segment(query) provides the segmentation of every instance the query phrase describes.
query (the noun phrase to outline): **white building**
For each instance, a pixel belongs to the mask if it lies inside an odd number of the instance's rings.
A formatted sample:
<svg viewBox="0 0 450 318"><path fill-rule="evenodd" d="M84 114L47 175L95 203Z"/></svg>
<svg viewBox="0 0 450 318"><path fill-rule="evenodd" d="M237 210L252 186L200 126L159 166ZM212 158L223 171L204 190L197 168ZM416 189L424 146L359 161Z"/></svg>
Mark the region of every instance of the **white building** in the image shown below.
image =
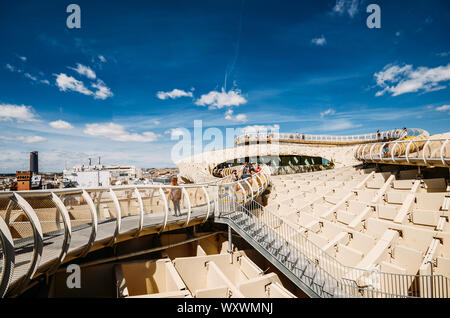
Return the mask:
<svg viewBox="0 0 450 318"><path fill-rule="evenodd" d="M87 187L108 186L112 183L119 184L125 184L130 182L131 180L142 177L142 169L136 168L134 166L124 165L110 165L108 166L100 164L96 165L83 165L75 166L71 169L65 170L63 172L63 178L65 183L70 182L74 183L75 186L80 187Z"/></svg>
<svg viewBox="0 0 450 318"><path fill-rule="evenodd" d="M74 171L70 172L68 171L64 171L64 175L63 182L71 182L77 187L87 188L91 188L101 186L109 186L110 184L111 175L109 171L105 170L98 170L96 171Z"/></svg>

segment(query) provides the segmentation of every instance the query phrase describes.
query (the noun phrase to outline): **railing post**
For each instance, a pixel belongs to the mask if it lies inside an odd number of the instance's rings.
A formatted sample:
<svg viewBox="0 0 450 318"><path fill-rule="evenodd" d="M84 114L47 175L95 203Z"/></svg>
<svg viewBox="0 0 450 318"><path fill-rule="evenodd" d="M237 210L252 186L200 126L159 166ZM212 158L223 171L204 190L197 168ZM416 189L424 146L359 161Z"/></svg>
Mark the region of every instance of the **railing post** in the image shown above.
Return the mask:
<svg viewBox="0 0 450 318"><path fill-rule="evenodd" d="M83 188L82 192L82 196L88 205L91 215L92 222L91 227L91 232L90 237L86 246L84 250L80 253L79 257L84 257L89 251L94 243L97 234L98 228L98 218L97 214L98 212L90 195Z"/></svg>
<svg viewBox="0 0 450 318"><path fill-rule="evenodd" d="M109 192L110 194L114 204L116 211L116 226L115 230L114 235L108 245L112 246L116 241L120 233L122 217L121 216L122 212L121 211L121 207L117 197L115 193L111 187L109 190Z"/></svg>
<svg viewBox="0 0 450 318"><path fill-rule="evenodd" d="M230 255L230 264L234 263L233 262L233 255L232 238L232 231L230 226L228 224L228 252Z"/></svg>
<svg viewBox="0 0 450 318"><path fill-rule="evenodd" d="M135 195L138 201L139 209L139 220L138 227L136 232L135 237L138 237L139 236L141 232L143 227L144 209L142 197L140 193L138 188L136 187L134 191L135 193Z"/></svg>
<svg viewBox="0 0 450 318"><path fill-rule="evenodd" d="M29 280L32 279L37 270L38 266L39 266L43 251L43 235L42 228L40 222L36 213L29 203L22 197L18 193L14 193L13 197L10 199L17 203L27 216L29 220L33 230L34 245L32 259L31 259L29 268L27 272L22 279L20 283L14 291L18 291L19 292L27 285Z"/></svg>
<svg viewBox="0 0 450 318"><path fill-rule="evenodd" d="M0 241L3 252L3 262L1 271L0 282L0 298L4 297L8 289L9 284L13 276L14 272L15 259L14 242L10 231L7 225L4 220L0 216Z"/></svg>
<svg viewBox="0 0 450 318"><path fill-rule="evenodd" d="M50 273L53 273L54 269L55 271L63 261L67 254L70 245L71 237L71 223L69 214L66 207L58 196L53 192L51 194L53 203L54 202L62 216L63 221L64 225L64 240L61 248L61 252L58 259L55 263L50 270Z"/></svg>

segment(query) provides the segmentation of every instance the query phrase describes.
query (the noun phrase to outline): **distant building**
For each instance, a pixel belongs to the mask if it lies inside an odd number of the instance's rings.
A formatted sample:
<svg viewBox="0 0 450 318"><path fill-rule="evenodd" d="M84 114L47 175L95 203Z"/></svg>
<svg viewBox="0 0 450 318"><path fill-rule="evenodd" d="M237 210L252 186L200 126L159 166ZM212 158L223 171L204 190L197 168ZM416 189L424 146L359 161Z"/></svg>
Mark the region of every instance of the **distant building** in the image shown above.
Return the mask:
<svg viewBox="0 0 450 318"><path fill-rule="evenodd" d="M39 174L38 163L38 152L36 151L32 151L34 152L30 152L30 170L32 173L36 175Z"/></svg>
<svg viewBox="0 0 450 318"><path fill-rule="evenodd" d="M103 170L98 170L96 171L64 171L63 179L63 183L71 183L74 187L91 188L101 186L111 186L111 175L109 171Z"/></svg>
<svg viewBox="0 0 450 318"><path fill-rule="evenodd" d="M89 159L89 165L83 165L75 166L71 169L65 170L63 172L63 182L66 184L70 183L77 187L85 187L87 188L101 186L109 186L113 184L128 184L135 179L138 179L142 177L142 169L136 168L134 166L124 165L101 165L103 164L92 165Z"/></svg>
<svg viewBox="0 0 450 318"><path fill-rule="evenodd" d="M31 184L32 172L30 171L17 171L16 173L17 183L17 187L16 185L17 191L24 191L31 190Z"/></svg>

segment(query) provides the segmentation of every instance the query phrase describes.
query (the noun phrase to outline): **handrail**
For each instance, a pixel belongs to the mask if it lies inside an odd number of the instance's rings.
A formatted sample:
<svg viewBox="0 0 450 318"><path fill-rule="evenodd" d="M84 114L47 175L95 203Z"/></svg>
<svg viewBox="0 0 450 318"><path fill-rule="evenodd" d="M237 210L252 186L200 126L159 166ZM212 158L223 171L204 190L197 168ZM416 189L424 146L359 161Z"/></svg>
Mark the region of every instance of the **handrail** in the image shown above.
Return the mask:
<svg viewBox="0 0 450 318"><path fill-rule="evenodd" d="M430 135L428 132L419 128L408 128L406 131L397 129L368 134L348 136L317 135L312 135L296 133L283 133L263 131L264 132L251 132L235 137L235 144L240 144L253 141L264 141L273 140L281 142L286 142L293 141L303 143L319 143L336 145L334 144L349 144L375 142L385 139L400 139L409 136L422 136L426 137Z"/></svg>
<svg viewBox="0 0 450 318"><path fill-rule="evenodd" d="M248 211L259 220L280 235L285 242L286 246L295 248L324 275L333 281L348 294L359 297L383 296L392 297L431 297L449 297L450 279L442 275L413 275L382 272L376 269L370 270L360 269L347 266L342 264L314 243L308 239L307 234L310 230L300 225L295 226L269 210L263 207L257 201L251 201L249 208L244 208L243 212ZM439 282L445 284L446 288L437 290L429 290L428 286L433 286L433 282Z"/></svg>
<svg viewBox="0 0 450 318"><path fill-rule="evenodd" d="M152 214L157 206L162 207L162 220L155 222L153 217L151 225L160 233L173 227L168 224L173 221L169 216L169 204L166 191L175 188L181 189L187 204L188 214L174 219L181 226L189 226L193 221L194 207L202 207L200 211L196 210L195 219L205 223L216 210L217 194L220 186L242 187L243 203L247 202L261 193L268 186L270 172L264 165L262 170L249 178L230 182L230 177L220 179L210 183L186 184L177 186L165 185L126 185L90 188L53 189L32 191L9 192L0 192L0 200L7 200L8 204L6 210L5 218L6 228L0 228L0 237L6 260L0 270L0 291L3 295L11 292L10 285L14 282L14 294L19 293L37 274L42 274L44 269L39 267L45 263L51 272L58 266L66 260L87 255L95 247L100 247L114 245L122 234L132 237L137 237L143 232L144 222L144 200L150 200ZM30 266L25 276L12 280L10 276L15 264L16 254L23 253L23 250L8 250L8 234L11 227L16 225L15 221L10 221L12 212L18 215L17 208L13 208L13 200L26 215L33 232L33 253L31 257ZM51 233L51 237L63 241L59 255L48 254L48 258L42 259L42 254L48 244L44 246L42 224L46 226L45 233ZM48 204L45 200L53 202L52 209L56 207L57 211L57 218L50 223L46 220L47 212L40 214L42 209L48 208ZM131 207L136 213L136 223L130 227L128 222L126 227L124 221L131 215ZM99 237L99 228L105 224L111 224L111 220L115 226L105 225L108 230ZM17 239L27 242L29 236L28 232L24 232L23 236L16 237L13 242ZM81 205L82 217L69 220L72 216L77 217L78 209ZM85 231L74 239L79 232L73 228L76 226L91 233ZM77 242L76 249L70 250L72 242ZM65 230L61 232L60 213ZM79 246L81 238L85 240L86 234L90 236ZM264 181L259 183L257 177ZM124 201L128 202L127 206L123 205ZM204 193L198 197L196 193ZM191 198L192 191L196 194ZM68 258L69 250L72 254ZM251 179L252 185L248 186ZM144 199L143 193L147 194Z"/></svg>
<svg viewBox="0 0 450 318"><path fill-rule="evenodd" d="M354 157L360 161L373 162L378 162L394 164L449 167L450 165L450 149L449 144L450 138L433 138L418 137L414 138L389 142L374 143L370 148L370 152L367 152L366 147L361 145L355 148ZM378 152L378 155L372 155L372 149Z"/></svg>

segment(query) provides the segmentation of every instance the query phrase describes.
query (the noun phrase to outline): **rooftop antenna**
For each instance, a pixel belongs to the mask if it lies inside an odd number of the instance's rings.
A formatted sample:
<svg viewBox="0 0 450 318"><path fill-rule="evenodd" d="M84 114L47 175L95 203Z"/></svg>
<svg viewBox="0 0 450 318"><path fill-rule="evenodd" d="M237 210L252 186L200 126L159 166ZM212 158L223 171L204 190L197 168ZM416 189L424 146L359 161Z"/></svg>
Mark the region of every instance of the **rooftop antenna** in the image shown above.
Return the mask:
<svg viewBox="0 0 450 318"><path fill-rule="evenodd" d="M99 155L98 160L98 164L101 165L101 158Z"/></svg>
<svg viewBox="0 0 450 318"><path fill-rule="evenodd" d="M91 166L91 162L92 164L91 159L92 158L88 158L89 162L89 166Z"/></svg>

